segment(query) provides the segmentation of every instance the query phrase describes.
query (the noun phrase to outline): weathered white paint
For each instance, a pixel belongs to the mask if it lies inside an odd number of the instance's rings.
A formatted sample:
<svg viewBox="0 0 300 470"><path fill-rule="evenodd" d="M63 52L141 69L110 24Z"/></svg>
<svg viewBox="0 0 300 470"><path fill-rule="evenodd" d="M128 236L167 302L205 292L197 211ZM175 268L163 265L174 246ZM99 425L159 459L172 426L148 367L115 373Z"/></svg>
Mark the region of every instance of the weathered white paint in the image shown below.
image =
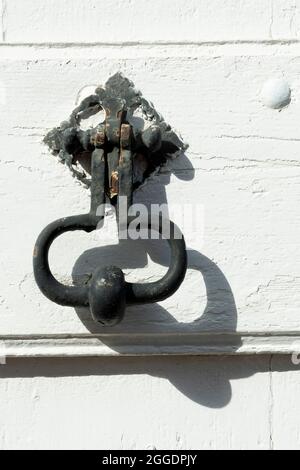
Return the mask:
<svg viewBox="0 0 300 470"><path fill-rule="evenodd" d="M1 395L0 408L0 444L2 448L9 448L134 449L179 449L254 448L265 449L270 447L270 409L272 402L269 386L269 375L270 361L268 357L252 358L172 358L168 357L152 358L124 358L118 358L45 360L10 360L8 365L0 368L0 385Z"/></svg>
<svg viewBox="0 0 300 470"><path fill-rule="evenodd" d="M98 46L88 51L88 56L69 59L61 59L61 48L56 49L59 58L45 59L47 50L43 49L42 58L34 60L30 49L28 60L18 48L8 62L6 56L0 63L1 79L7 90L6 110L0 117L2 148L8 149L1 163L3 215L1 222L2 240L6 247L2 260L6 268L1 272L4 302L0 334L84 334L90 331L99 333L85 312L77 312L84 317L84 324L72 309L52 305L38 290L32 276L32 248L39 232L47 223L59 217L87 211L90 196L50 154L40 142L48 129L70 114L79 91L86 84L103 83L108 75L120 69L137 83L172 124L182 132L184 140L191 144L184 159L178 160L136 193L136 201L168 202L170 206L180 201L201 203L204 212L203 227L185 231L189 252L189 269L186 280L176 295L157 306L148 306L130 309L125 322L116 332L144 334L155 331L179 332L224 331L254 332L299 331L299 234L299 159L298 116L300 103L297 99L300 62L298 56L277 55L275 47L272 54L214 56L213 51L203 53L203 47L185 50L180 59L167 56L168 48L159 46L143 50L143 57L136 57L136 48L109 48L115 52L111 57L107 49ZM114 245L98 251L99 262L123 264L129 279L149 279L164 273L164 246L140 244L135 260L127 256L129 245L125 252ZM66 235L56 242L50 255L55 272L64 278L69 278L76 261L76 274L83 273L82 253L100 246L96 233L90 236L81 233ZM279 68L284 70L294 90L291 105L280 112L262 106L260 92L266 79ZM18 76L22 76L22 91L18 95L17 114L15 92L18 87ZM87 253L91 263L95 263L95 251ZM9 210L12 196L14 211ZM22 245L18 242L22 232Z"/></svg>
<svg viewBox="0 0 300 470"><path fill-rule="evenodd" d="M184 0L156 0L152 3L146 0L63 0L63 6L61 0L25 0L2 0L3 5L2 22L2 39L7 42L22 43L53 43L57 42L82 43L104 42L108 43L141 42L148 41L154 43L161 41L169 42L226 41L256 40L298 39L300 33L298 0L209 0L192 0L188 2Z"/></svg>
<svg viewBox="0 0 300 470"><path fill-rule="evenodd" d="M152 3L146 0L109 0L104 2L95 0L64 0L64 7L61 6L61 0L49 0L42 2L38 0L10 0L5 2L6 6L2 19L3 37L10 42L81 42L148 41L155 42L159 40L171 41L202 40L254 38L258 35L262 38L271 38L271 33L276 34L276 23L271 29L272 17L272 8L269 0L255 0L254 5L252 0L240 2L233 0L212 0L208 3L204 0L188 2L181 0L156 0ZM251 28L251 17L256 23L256 29ZM168 25L164 24L168 18Z"/></svg>
<svg viewBox="0 0 300 470"><path fill-rule="evenodd" d="M258 333L253 334L221 333L188 333L184 334L176 332L169 334L160 333L127 335L119 334L66 336L62 335L24 336L6 336L0 339L0 358L12 358L21 357L25 358L38 357L81 357L122 356L153 356L176 355L192 356L223 355L278 354L292 356L291 361L295 360L295 364L300 364L300 334L282 334L276 333L272 334Z"/></svg>
<svg viewBox="0 0 300 470"><path fill-rule="evenodd" d="M298 0L179 0L135 1L52 0L2 0L0 66L0 243L0 365L0 404L0 448L8 448L242 448L290 448L299 446L299 427L296 419L300 367L292 364L291 352L300 353L299 159L300 67L300 6ZM136 201L168 202L170 207L180 200L202 204L203 226L185 231L189 252L189 269L185 283L173 297L160 304L129 309L124 323L112 331L95 326L86 311L59 307L44 298L35 285L32 274L32 250L37 235L47 223L60 217L87 211L90 196L48 152L41 142L45 132L67 117L86 89L103 82L118 70L130 77L190 145L185 158L178 159L136 193ZM65 280L82 273L96 262L119 264L130 280L154 280L166 270L166 246L138 244L134 258L128 255L132 247L108 246L95 235L71 234L56 242L50 256L56 274ZM263 106L261 91L271 77L278 77L291 88L291 104L280 111ZM220 358L222 354L254 356ZM210 354L218 357L189 357ZM87 265L81 256L86 251Z"/></svg>

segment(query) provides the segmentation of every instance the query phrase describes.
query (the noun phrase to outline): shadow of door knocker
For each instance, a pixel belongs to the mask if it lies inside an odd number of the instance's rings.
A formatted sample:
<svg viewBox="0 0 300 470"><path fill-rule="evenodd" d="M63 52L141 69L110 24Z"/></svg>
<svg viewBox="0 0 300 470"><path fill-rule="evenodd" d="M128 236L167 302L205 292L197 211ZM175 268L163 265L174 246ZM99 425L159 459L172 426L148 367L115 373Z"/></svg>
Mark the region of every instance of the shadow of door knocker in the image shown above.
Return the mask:
<svg viewBox="0 0 300 470"><path fill-rule="evenodd" d="M179 288L185 277L187 266L187 258L184 238L177 227L170 221L168 241L171 252L169 269L162 279L147 284L126 282L122 270L114 266L99 266L86 284L75 286L64 285L57 280L50 270L48 256L50 247L55 239L66 232L80 230L87 232L93 232L104 219L104 212L99 215L98 208L104 206L107 199L115 206L120 231L121 218L127 229L132 219L130 212L134 190L156 169L166 162L167 158L184 149L184 144L171 128L155 110L151 104L143 98L130 81L121 74L116 74L108 80L105 86L97 88L95 94L83 100L79 106L74 110L69 119L53 130L46 136L45 141L51 149L91 190L91 203L89 213L60 219L47 226L39 236L34 249L33 265L36 283L47 298L60 305L74 307L89 307L94 320L105 325L113 326L123 319L126 305L158 302L168 298ZM93 128L83 130L80 125L83 120L95 115L101 111L105 111L105 121ZM77 170L76 164L82 156L89 157L91 178L88 179L85 172L81 173ZM163 220L161 215L154 226L150 215L146 221L146 229L155 231L162 235ZM134 113L139 109L147 126L138 126ZM126 218L121 217L120 196L126 197ZM143 157L144 161L142 180L137 178L135 173L140 173L136 167Z"/></svg>

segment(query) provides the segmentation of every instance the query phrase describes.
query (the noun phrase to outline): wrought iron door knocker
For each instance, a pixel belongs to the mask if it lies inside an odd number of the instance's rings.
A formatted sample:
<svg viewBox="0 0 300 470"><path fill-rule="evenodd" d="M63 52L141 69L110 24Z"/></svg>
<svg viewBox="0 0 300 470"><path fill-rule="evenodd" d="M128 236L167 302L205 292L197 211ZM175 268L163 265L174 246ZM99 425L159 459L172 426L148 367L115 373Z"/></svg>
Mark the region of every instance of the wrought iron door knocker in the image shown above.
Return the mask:
<svg viewBox="0 0 300 470"><path fill-rule="evenodd" d="M138 304L158 302L172 295L180 286L185 276L187 265L187 259L184 238L178 236L178 228L170 221L170 236L168 240L171 251L171 261L167 274L160 280L149 284L130 283L126 282L122 270L114 266L105 267L101 266L93 273L89 282L80 286L68 286L61 283L52 275L49 265L48 255L51 245L56 238L65 232L79 230L90 232L96 229L105 214L98 214L97 208L105 203L107 197L118 209L120 195L127 198L127 211L132 203L132 195L137 186L166 161L167 157L183 149L183 143L150 104L135 89L132 83L119 73L110 78L104 87L99 87L93 95L87 98L75 109L70 118L48 134L45 141L54 153L58 154L61 160L68 165L76 177L91 188L91 206L88 214L63 218L52 223L43 230L35 244L33 267L36 281L40 289L46 297L60 305L76 307L89 307L94 320L103 324L112 326L123 320L126 304ZM80 126L82 120L100 111L105 111L105 121L94 128L83 131ZM145 129L141 130L130 124L130 117L138 107L151 124ZM85 153L91 160L91 179L75 167L76 160ZM147 163L141 180L134 176L136 156L142 156ZM162 233L162 219L156 227L151 226L151 221L147 220L147 228Z"/></svg>

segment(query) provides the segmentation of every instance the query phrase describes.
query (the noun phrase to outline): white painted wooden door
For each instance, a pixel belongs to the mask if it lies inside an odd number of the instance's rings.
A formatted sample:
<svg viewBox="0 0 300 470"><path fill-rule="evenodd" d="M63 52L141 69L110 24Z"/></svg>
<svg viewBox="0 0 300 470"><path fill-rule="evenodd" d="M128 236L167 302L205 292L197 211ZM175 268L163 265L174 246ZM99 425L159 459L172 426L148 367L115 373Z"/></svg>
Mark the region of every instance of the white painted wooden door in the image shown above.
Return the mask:
<svg viewBox="0 0 300 470"><path fill-rule="evenodd" d="M6 358L18 357L28 377L44 374L41 362L25 362L25 357L84 356L75 364L70 358L60 370L48 364L46 376L60 376L64 389L57 413L65 414L65 402L75 384L74 406L81 404L79 394L91 393L92 404L87 405L86 413L97 407L97 396L90 391L95 385L107 406L116 405L121 372L129 369L135 380L124 381L125 395L130 396L128 416L124 408L103 414L105 423L121 414L125 422L130 419L135 400L140 418L133 418L134 430L122 425L112 443L112 427L98 440L89 435L83 446L128 446L195 447L244 447L289 446L287 439L280 432L282 408L274 408L274 401L288 395L278 371L292 367L289 359L252 358L228 359L228 375L224 359L203 359L204 370L193 385L199 359L193 358L185 384L184 359L149 358L149 371L157 378L143 382L139 375L146 372L142 359L101 359L106 376L110 376L105 393L95 378L84 379L85 366L95 376L100 372L94 356L300 353L300 184L300 42L300 2L296 0L154 0L105 0L2 0L0 55L0 201L1 213L0 327L1 347ZM61 307L48 301L37 288L32 273L32 251L37 236L46 225L57 218L86 212L89 205L89 194L49 152L42 142L46 133L69 115L86 89L102 84L118 70L131 79L189 145L184 157L175 160L135 194L135 201L167 201L170 207L182 202L199 207L199 223L185 230L189 261L186 279L177 293L163 303L129 308L124 322L112 330L95 325L87 311ZM162 275L168 262L166 245L144 244L118 246L96 236L77 233L64 236L55 243L51 252L51 262L56 275L67 282L91 269L99 262L120 265L129 280L150 281ZM137 431L144 410L140 394L151 402L146 422L154 415L162 377L176 385L163 387L165 402L159 400L162 427L156 443L154 428L143 423L143 433ZM34 401L45 395L50 379L38 384L36 393L32 381L12 380L9 374L4 378L21 407L23 385ZM46 439L37 437L39 426L35 420L36 427L26 440L2 437L2 447L47 445ZM217 410L230 403L230 380L242 376L249 378L238 382L239 402L217 414ZM289 106L274 108L281 92L280 86L287 87L291 94ZM171 405L196 418L186 423L184 415L172 418ZM210 401L208 390L217 386L223 390L223 398ZM289 422L293 442L298 443L299 433L291 418ZM62 440L66 445L80 446L80 437ZM293 388L291 403L290 413L297 408L296 392ZM207 423L208 433L197 431L201 419ZM244 427L245 421L250 435L243 438L237 430ZM201 397L194 387L202 388L206 378L208 387ZM50 419L40 403L37 408L45 421ZM63 379L64 370L80 379ZM80 410L74 427L85 419ZM152 385L155 399L146 398ZM256 409L253 418L247 416L248 409ZM137 384L139 399L132 393ZM5 410L7 420L13 404ZM49 445L58 445L54 435ZM264 415L258 426L255 418ZM235 424L225 425L234 416ZM175 212L175 222L183 223Z"/></svg>

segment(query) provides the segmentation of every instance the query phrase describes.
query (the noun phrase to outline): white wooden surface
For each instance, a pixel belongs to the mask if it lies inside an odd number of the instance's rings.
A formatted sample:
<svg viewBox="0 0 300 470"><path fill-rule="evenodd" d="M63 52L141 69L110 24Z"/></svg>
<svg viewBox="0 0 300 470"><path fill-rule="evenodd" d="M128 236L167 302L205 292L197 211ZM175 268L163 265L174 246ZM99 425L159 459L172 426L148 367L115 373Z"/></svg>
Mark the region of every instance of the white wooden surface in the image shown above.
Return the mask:
<svg viewBox="0 0 300 470"><path fill-rule="evenodd" d="M18 43L43 43L66 42L71 43L145 41L156 42L160 41L175 42L198 41L250 40L295 39L300 35L298 0L212 0L208 2L204 0L155 0L151 2L144 0L65 0L2 0L3 5L2 22L2 33L4 41Z"/></svg>
<svg viewBox="0 0 300 470"><path fill-rule="evenodd" d="M6 367L0 367L0 393L5 400L0 401L1 420L0 425L0 448L77 449L171 449L175 450L233 448L254 448L265 449L270 447L270 427L269 416L271 404L269 386L269 361L266 356L259 359L242 358L148 358L146 362L141 358L113 358L64 360L11 360Z"/></svg>
<svg viewBox="0 0 300 470"><path fill-rule="evenodd" d="M300 437L297 416L300 378L298 365L292 365L291 353L300 353L299 185L300 43L300 0L157 0L150 2L143 0L1 0L0 31L0 348L0 391L0 448L189 449L289 449L299 447ZM190 145L185 158L179 159L135 195L141 201L198 202L205 213L200 229L185 231L189 252L189 268L186 280L178 293L161 304L129 309L124 324L113 330L96 328L86 311L58 307L44 298L35 285L32 273L32 251L36 237L46 224L57 218L87 211L89 195L40 143L47 131L69 115L83 87L101 84L117 70L127 74ZM63 280L71 280L99 262L120 264L129 279L152 280L164 272L167 259L165 246L139 245L134 258L123 255L131 249L109 245L94 235L73 234L56 242L50 256L55 273ZM291 88L291 104L279 112L263 105L260 94L266 80L283 77Z"/></svg>
<svg viewBox="0 0 300 470"><path fill-rule="evenodd" d="M106 334L111 330L95 328L87 313L54 305L39 293L32 275L32 248L39 232L47 223L59 217L87 211L89 195L48 152L41 142L45 133L68 115L74 106L78 92L85 86L104 82L110 74L120 70L137 84L190 145L185 158L180 159L136 193L136 201L168 202L170 206L181 201L200 204L204 214L203 225L199 231L185 231L189 253L189 270L185 282L175 295L159 305L128 309L126 320L114 333L142 335L155 332L173 333L234 332L252 334L297 333L299 329L300 284L299 267L299 143L298 130L299 46L275 43L257 47L249 44L224 45L148 46L90 46L82 50L78 45L70 48L2 45L1 50L0 74L4 99L0 120L2 155L1 188L2 286L1 335ZM77 275L87 271L82 254L86 249L85 262L94 264L96 253L98 262L119 264L131 279L148 280L160 275L166 268L159 265L167 262L164 246L141 245L135 259L126 256L115 246L99 248L99 237L71 234L55 242L51 257L55 272L64 279L70 278L73 269ZM264 107L259 96L264 82L274 76L284 76L292 88L292 103L280 112Z"/></svg>
<svg viewBox="0 0 300 470"><path fill-rule="evenodd" d="M202 449L299 449L298 400L300 383L299 368L293 367L288 357L251 357L215 358L134 358L44 359L10 360L6 367L0 367L0 415L0 448L5 449L133 449L170 449L179 450Z"/></svg>

